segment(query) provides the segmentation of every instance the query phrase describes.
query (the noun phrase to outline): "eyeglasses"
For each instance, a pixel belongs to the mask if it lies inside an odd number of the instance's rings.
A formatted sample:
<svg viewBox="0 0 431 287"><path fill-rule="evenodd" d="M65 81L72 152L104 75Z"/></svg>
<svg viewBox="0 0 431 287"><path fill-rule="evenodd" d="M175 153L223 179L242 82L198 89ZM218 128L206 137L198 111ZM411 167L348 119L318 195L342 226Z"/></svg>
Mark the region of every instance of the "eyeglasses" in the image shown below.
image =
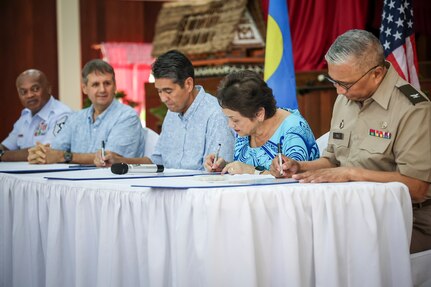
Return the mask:
<svg viewBox="0 0 431 287"><path fill-rule="evenodd" d="M350 89L370 72L380 66L381 65L376 65L370 69L365 73L357 80L354 82L350 84L342 83L333 79L328 75L325 76L325 79L332 83L335 86L339 86L343 88L346 92L344 93L347 93L349 89Z"/></svg>

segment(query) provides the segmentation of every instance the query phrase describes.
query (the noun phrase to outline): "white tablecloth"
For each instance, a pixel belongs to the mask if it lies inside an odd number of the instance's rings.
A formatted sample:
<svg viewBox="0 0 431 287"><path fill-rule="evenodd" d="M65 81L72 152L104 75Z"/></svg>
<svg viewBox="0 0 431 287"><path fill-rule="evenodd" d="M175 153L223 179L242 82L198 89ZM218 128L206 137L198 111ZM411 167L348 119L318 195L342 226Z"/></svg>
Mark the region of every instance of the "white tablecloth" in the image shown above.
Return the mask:
<svg viewBox="0 0 431 287"><path fill-rule="evenodd" d="M101 286L247 286L368 286L411 286L409 247L412 217L410 197L406 186L399 183L288 184L284 185L176 190L129 187L133 180L123 181L72 182L43 180L40 175L14 175L0 174L0 286Z"/></svg>

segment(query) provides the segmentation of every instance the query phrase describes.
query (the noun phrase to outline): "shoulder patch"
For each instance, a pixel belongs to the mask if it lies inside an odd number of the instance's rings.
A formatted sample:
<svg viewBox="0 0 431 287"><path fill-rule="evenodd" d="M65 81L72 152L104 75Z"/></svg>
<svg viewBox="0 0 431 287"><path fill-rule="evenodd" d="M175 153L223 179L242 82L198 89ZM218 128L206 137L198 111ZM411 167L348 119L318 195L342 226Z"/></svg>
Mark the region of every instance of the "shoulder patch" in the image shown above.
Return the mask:
<svg viewBox="0 0 431 287"><path fill-rule="evenodd" d="M58 134L62 129L64 125L68 118L68 116L66 115L62 117L56 121L53 131L54 136L57 136Z"/></svg>
<svg viewBox="0 0 431 287"><path fill-rule="evenodd" d="M410 84L406 84L397 88L408 98L410 102L414 105L421 102L425 101L429 101L428 98L427 98L418 91L411 85Z"/></svg>

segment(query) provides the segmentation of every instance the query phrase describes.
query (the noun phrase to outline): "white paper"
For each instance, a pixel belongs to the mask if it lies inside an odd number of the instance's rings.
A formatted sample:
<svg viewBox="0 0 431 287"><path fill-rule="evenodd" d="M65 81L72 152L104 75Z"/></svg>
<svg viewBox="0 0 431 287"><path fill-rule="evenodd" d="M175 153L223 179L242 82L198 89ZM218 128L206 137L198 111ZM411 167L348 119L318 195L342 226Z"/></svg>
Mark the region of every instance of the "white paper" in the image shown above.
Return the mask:
<svg viewBox="0 0 431 287"><path fill-rule="evenodd" d="M18 172L41 172L48 171L67 170L72 169L80 166L77 164L31 164L27 162L0 162L0 172L7 172L11 173Z"/></svg>
<svg viewBox="0 0 431 287"><path fill-rule="evenodd" d="M206 172L194 170L167 169L165 169L164 172L154 173L137 173L131 172L124 174L120 175L112 173L110 168L96 168L98 169L87 170L83 170L71 172L58 172L45 177L46 179L53 180L101 180L122 179L141 178L164 177L162 178L170 177L185 176L205 174Z"/></svg>
<svg viewBox="0 0 431 287"><path fill-rule="evenodd" d="M242 186L263 185L286 184L299 182L291 178L287 179L277 179L271 175L254 175L249 174L235 175L231 175L227 174L223 175L217 174L218 175L211 174L213 175L197 175L189 177L179 177L169 181L159 178L148 178L136 181L131 187L142 187L165 188L177 188L181 189L203 187L227 187Z"/></svg>

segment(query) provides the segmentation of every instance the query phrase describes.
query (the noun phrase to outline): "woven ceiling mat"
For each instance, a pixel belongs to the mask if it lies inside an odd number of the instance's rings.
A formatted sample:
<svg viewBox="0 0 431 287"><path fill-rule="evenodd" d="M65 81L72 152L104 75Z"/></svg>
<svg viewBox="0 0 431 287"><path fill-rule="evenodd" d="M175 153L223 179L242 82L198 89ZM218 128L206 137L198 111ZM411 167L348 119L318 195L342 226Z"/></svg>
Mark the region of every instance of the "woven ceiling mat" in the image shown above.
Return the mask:
<svg viewBox="0 0 431 287"><path fill-rule="evenodd" d="M165 3L162 8L158 16L155 32L152 55L156 57L172 49L177 49L188 55L218 52L229 50L236 29L247 6L247 0L210 0L206 1L180 2Z"/></svg>

